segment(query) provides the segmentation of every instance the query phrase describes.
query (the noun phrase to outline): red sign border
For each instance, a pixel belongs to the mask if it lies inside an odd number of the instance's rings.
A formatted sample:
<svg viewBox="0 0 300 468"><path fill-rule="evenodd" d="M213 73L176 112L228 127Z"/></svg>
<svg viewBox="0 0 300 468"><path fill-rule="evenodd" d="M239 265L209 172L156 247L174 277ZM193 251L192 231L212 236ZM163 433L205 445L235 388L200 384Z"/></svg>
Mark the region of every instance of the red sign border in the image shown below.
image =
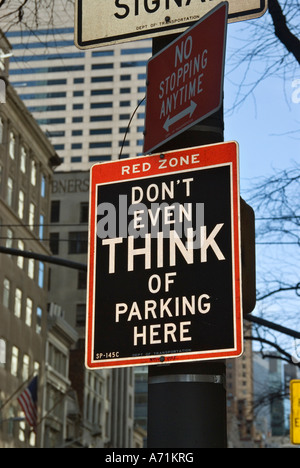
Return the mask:
<svg viewBox="0 0 300 468"><path fill-rule="evenodd" d="M219 102L217 106L212 109L207 113L199 118L179 129L176 132L157 143L153 145L146 145L147 141L147 133L149 129L148 121L151 120L148 114L148 108L147 104L149 88L147 88L146 110L145 115L145 127L144 146L143 150L145 155L153 152L161 146L173 139L198 123L209 117L220 109L223 103L224 78L225 68L226 42L227 37L228 13L228 2L224 1L219 4L204 16L196 23L188 29L148 61L147 70L147 83L150 83L149 66L154 61L162 54L166 52L178 42L182 41L185 36L191 33L194 29L199 27L206 20L212 16L221 9L224 8L225 13L224 18L223 56L222 69L219 98Z"/></svg>
<svg viewBox="0 0 300 468"><path fill-rule="evenodd" d="M185 172L182 168L179 172L177 166L171 166L171 161L175 162L176 156L188 156L192 159L195 154L199 155L200 162L197 160L185 168L187 172L191 170L218 167L224 165L231 165L232 195L232 240L233 254L232 263L234 294L234 318L235 348L228 350L217 350L205 352L164 355L164 363L171 363L239 357L243 352L243 315L242 311L241 262L240 215L239 166L239 158L238 143L230 142L172 151L164 153L164 157L167 161L167 167L160 170L161 154L108 162L94 165L90 172L90 215L88 265L87 298L86 331L86 368L95 369L152 365L156 365L162 362L160 354L144 357L117 358L100 361L93 359L93 342L94 320L95 313L94 309L96 248L96 232L97 224L96 213L97 185L113 182L139 179L162 174L181 173ZM141 177L140 170L144 163L149 163L154 170ZM130 167L131 174L122 177L123 167Z"/></svg>

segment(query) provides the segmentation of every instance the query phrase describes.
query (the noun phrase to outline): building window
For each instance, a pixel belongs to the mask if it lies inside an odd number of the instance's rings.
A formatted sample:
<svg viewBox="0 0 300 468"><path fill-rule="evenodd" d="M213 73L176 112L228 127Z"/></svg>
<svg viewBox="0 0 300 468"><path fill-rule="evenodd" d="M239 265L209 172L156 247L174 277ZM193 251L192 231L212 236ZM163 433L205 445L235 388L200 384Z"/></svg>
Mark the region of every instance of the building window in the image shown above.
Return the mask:
<svg viewBox="0 0 300 468"><path fill-rule="evenodd" d="M3 143L4 127L4 122L2 118L0 118L0 144Z"/></svg>
<svg viewBox="0 0 300 468"><path fill-rule="evenodd" d="M76 326L82 327L80 326L85 326L86 312L86 304L77 304L76 307Z"/></svg>
<svg viewBox="0 0 300 468"><path fill-rule="evenodd" d="M17 318L21 318L22 306L22 292L21 290L17 288L15 292L15 301L14 310L14 314Z"/></svg>
<svg viewBox="0 0 300 468"><path fill-rule="evenodd" d="M41 333L42 327L42 309L39 307L37 307L36 322L36 333L39 334Z"/></svg>
<svg viewBox="0 0 300 468"><path fill-rule="evenodd" d="M6 248L12 248L13 246L13 231L9 228L7 228L7 233L6 244Z"/></svg>
<svg viewBox="0 0 300 468"><path fill-rule="evenodd" d="M18 374L18 366L19 354L19 350L17 347L13 346L12 348L11 365L11 373L13 376L17 376Z"/></svg>
<svg viewBox="0 0 300 468"><path fill-rule="evenodd" d="M26 172L26 164L27 156L26 151L24 147L21 147L21 153L20 164L20 168L21 172L25 174Z"/></svg>
<svg viewBox="0 0 300 468"><path fill-rule="evenodd" d="M53 255L58 255L59 253L59 233L50 233L50 249Z"/></svg>
<svg viewBox="0 0 300 468"><path fill-rule="evenodd" d="M24 215L24 206L25 196L23 191L21 189L19 192L18 210L18 215L20 219L23 219Z"/></svg>
<svg viewBox="0 0 300 468"><path fill-rule="evenodd" d="M60 216L60 201L58 200L51 202L51 221L52 223L59 222Z"/></svg>
<svg viewBox="0 0 300 468"><path fill-rule="evenodd" d="M13 201L13 190L14 184L12 178L8 177L7 188L7 203L9 207L12 207Z"/></svg>
<svg viewBox="0 0 300 468"><path fill-rule="evenodd" d="M80 205L80 223L88 223L89 219L89 203L87 202L82 202Z"/></svg>
<svg viewBox="0 0 300 468"><path fill-rule="evenodd" d="M37 169L36 163L33 159L31 162L31 183L34 187L36 185Z"/></svg>
<svg viewBox="0 0 300 468"><path fill-rule="evenodd" d="M87 276L86 272L82 271L79 271L78 274L78 283L77 288L80 290L85 290L87 286Z"/></svg>
<svg viewBox="0 0 300 468"><path fill-rule="evenodd" d="M44 198L45 198L46 194L46 179L44 175L42 175L41 182L41 197Z"/></svg>
<svg viewBox="0 0 300 468"><path fill-rule="evenodd" d="M39 233L39 237L42 241L43 240L44 234L44 223L45 219L44 215L40 215Z"/></svg>
<svg viewBox="0 0 300 468"><path fill-rule="evenodd" d="M6 341L4 339L0 339L0 368L3 367L5 367L6 361Z"/></svg>
<svg viewBox="0 0 300 468"><path fill-rule="evenodd" d="M20 256L18 256L17 261L17 266L21 269L23 269L24 265L24 257ZM25 245L24 247L24 242L22 240L18 240L18 249L22 251L24 251Z"/></svg>
<svg viewBox="0 0 300 468"><path fill-rule="evenodd" d="M29 208L29 227L32 231L34 229L35 219L35 205L32 203L30 203Z"/></svg>
<svg viewBox="0 0 300 468"><path fill-rule="evenodd" d="M6 277L3 282L3 306L7 308L9 308L10 304L10 282Z"/></svg>
<svg viewBox="0 0 300 468"><path fill-rule="evenodd" d="M35 266L34 259L30 258L28 261L28 274L29 278L34 279L34 272Z"/></svg>
<svg viewBox="0 0 300 468"><path fill-rule="evenodd" d="M69 254L80 254L87 253L88 241L88 235L87 231L82 231L84 232L69 232Z"/></svg>
<svg viewBox="0 0 300 468"><path fill-rule="evenodd" d="M39 269L38 282L38 286L41 288L45 287L44 286L44 276L45 270L44 263L40 262L39 263Z"/></svg>
<svg viewBox="0 0 300 468"><path fill-rule="evenodd" d="M29 298L27 298L26 305L26 311L25 320L25 324L30 327L32 323L32 317L33 303L31 299Z"/></svg>
<svg viewBox="0 0 300 468"><path fill-rule="evenodd" d="M30 359L28 355L26 354L24 354L23 359L22 376L24 382L28 380L29 376L29 369Z"/></svg>
<svg viewBox="0 0 300 468"><path fill-rule="evenodd" d="M10 132L9 141L9 152L10 158L14 160L15 158L15 136L13 132Z"/></svg>

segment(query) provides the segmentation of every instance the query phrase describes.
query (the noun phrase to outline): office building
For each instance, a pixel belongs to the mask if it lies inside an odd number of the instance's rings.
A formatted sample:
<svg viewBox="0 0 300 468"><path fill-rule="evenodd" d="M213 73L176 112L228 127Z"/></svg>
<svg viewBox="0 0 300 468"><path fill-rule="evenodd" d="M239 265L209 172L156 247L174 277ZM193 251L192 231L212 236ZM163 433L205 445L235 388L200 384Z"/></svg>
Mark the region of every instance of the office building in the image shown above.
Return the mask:
<svg viewBox="0 0 300 468"><path fill-rule="evenodd" d="M247 446L247 443L251 445L254 434L253 421L254 417L253 410L253 361L252 344L251 340L244 339L244 352L242 356L236 359L231 359L226 361L226 371L227 403L228 407L227 409L229 436L230 443L235 447ZM244 336L251 336L251 326L244 321Z"/></svg>
<svg viewBox="0 0 300 468"><path fill-rule="evenodd" d="M59 165L59 159L54 149L7 79L10 51L10 44L0 32L0 74L1 84L5 84L5 99L0 105L0 241L2 247L34 252L43 255L50 255L47 239L49 223L51 182L54 167ZM29 431L29 426L24 423L24 415L16 397L35 374L39 379L38 394L38 415L41 416L43 396L42 389L45 373L45 345L47 334L47 295L48 267L43 261L0 253L0 338L2 345L0 368L0 446L7 447L39 446L41 433L38 429L36 433Z"/></svg>
<svg viewBox="0 0 300 468"><path fill-rule="evenodd" d="M86 290L87 276L85 270L68 268L52 265L50 269L49 292L49 301L61 306L64 312L64 316L68 323L77 330L79 338L75 347L71 352L70 365L70 377L72 384L78 395L79 405L82 416L83 438L86 445L98 447L112 447L116 448L132 447L134 432L134 377L132 369L98 370L88 370L84 368L85 357L84 352L86 305ZM55 172L52 185L51 212L50 243L52 254L84 266L87 262L88 238L89 192L89 171L76 171L62 172Z"/></svg>
<svg viewBox="0 0 300 468"><path fill-rule="evenodd" d="M151 40L138 43L123 44L99 50L80 51L74 45L74 17L71 2L57 2L50 21L50 9L42 4L38 12L38 22L25 15L24 19L29 27L26 31L20 24L10 28L7 34L13 46L13 53L10 77L19 95L49 138L61 159L62 163L53 185L51 217L52 225L50 236L52 254L86 264L87 255L88 173L79 175L79 171L86 171L95 163L139 155L142 151L144 122L146 83L146 63L152 52ZM82 374L81 388L73 381L79 396L79 403L87 429L96 433L92 404L99 405L102 444L119 447L131 446L134 432L133 413L133 374L131 370L99 372L85 370ZM71 378L72 380L73 359L79 352L84 363L83 340L85 331L86 277L84 273L52 266L49 278L49 301L61 306L67 320L78 332L79 340L71 355ZM95 393L89 384L93 379L96 388L104 388L108 381L110 386L105 393L112 396L110 413L109 400Z"/></svg>

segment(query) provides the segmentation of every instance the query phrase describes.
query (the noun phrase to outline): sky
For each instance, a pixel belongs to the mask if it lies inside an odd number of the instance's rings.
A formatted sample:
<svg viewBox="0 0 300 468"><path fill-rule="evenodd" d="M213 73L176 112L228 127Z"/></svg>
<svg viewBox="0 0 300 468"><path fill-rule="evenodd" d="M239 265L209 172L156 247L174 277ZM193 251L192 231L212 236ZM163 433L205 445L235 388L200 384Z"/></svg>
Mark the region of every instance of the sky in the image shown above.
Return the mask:
<svg viewBox="0 0 300 468"><path fill-rule="evenodd" d="M237 96L238 88L237 84L243 80L245 67L241 66L231 72L233 65L230 59L239 46L247 47L247 41L253 48L253 28L246 25L247 21L228 25L226 61L224 89L224 103L225 141L235 140L239 143L240 157L240 177L241 195L247 201L249 190L256 183L258 178L271 177L277 171L291 168L294 162L300 162L300 70L293 58L290 62L296 65L288 68L284 78L282 73L276 73L262 81L255 89L253 94L241 105L232 111L231 108ZM257 285L258 289L265 287L264 280L272 276L294 284L299 283L299 245L256 245ZM253 313L274 322L299 331L299 297L293 292L270 297L267 301L259 303ZM297 346L300 361L300 342L281 334L277 338L287 351L294 355ZM249 67L246 79L247 84L256 81L264 65L262 57L261 63L255 62ZM271 21L267 13L263 18L249 21L257 21L263 28L266 23ZM260 228L260 221L256 221L256 229ZM267 56L265 63L270 64ZM273 340L273 333L268 336ZM269 216L277 216L274 212Z"/></svg>
<svg viewBox="0 0 300 468"><path fill-rule="evenodd" d="M283 169L288 168L293 164L293 160L299 162L300 158L300 68L285 78L274 76L267 78L258 85L253 94L241 105L233 111L229 111L236 97L238 89L232 82L239 83L243 76L242 67L231 74L230 56L239 44L238 38L242 41L248 40L251 46L251 29L247 30L245 23L266 21L267 17L228 25L227 48L224 89L225 115L225 141L234 140L238 142L240 147L240 165L241 191L245 190L253 181L257 177L273 175L273 169ZM257 79L257 66L254 62L249 68L247 79L248 83ZM291 131L295 133L286 134ZM298 129L299 133L294 132Z"/></svg>

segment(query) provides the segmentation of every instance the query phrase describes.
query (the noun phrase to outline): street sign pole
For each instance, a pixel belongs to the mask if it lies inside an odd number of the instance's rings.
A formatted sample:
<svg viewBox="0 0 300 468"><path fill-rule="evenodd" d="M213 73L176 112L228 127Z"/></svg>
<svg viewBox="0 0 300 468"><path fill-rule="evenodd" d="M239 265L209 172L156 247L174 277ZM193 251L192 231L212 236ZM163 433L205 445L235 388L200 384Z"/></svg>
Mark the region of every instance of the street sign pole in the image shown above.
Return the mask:
<svg viewBox="0 0 300 468"><path fill-rule="evenodd" d="M148 383L148 448L227 448L226 388L226 366L224 361L202 362L149 366ZM169 150L224 142L224 130L223 105L219 111L197 125L189 129L161 147L157 151L162 153ZM153 54L157 53L177 37L173 35L153 39Z"/></svg>

